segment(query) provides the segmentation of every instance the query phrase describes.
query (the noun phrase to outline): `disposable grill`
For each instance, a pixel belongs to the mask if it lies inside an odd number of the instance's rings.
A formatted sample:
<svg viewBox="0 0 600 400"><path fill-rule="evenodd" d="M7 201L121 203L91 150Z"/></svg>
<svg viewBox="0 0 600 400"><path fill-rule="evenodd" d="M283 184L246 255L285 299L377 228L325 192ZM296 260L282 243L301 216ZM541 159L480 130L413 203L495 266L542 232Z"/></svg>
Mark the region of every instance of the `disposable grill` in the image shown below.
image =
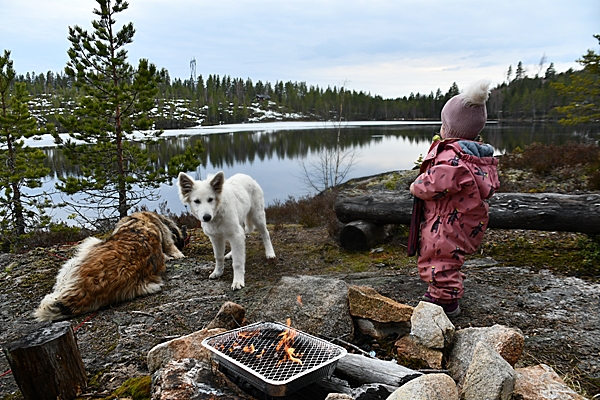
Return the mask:
<svg viewBox="0 0 600 400"><path fill-rule="evenodd" d="M331 376L339 359L346 355L346 349L288 326L274 322L260 322L212 336L203 340L202 345L211 351L213 360L227 370L251 384L268 395L277 397L284 396L314 382ZM285 358L285 351L275 349L287 329L295 330L297 334L291 344L302 363L295 362Z"/></svg>

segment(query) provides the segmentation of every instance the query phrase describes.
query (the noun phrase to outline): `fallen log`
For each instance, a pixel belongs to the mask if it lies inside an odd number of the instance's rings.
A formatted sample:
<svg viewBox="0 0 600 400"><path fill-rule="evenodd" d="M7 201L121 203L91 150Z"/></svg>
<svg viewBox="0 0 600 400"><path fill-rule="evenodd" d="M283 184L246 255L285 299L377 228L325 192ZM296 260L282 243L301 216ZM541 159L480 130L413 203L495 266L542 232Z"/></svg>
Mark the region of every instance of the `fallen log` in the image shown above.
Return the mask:
<svg viewBox="0 0 600 400"><path fill-rule="evenodd" d="M496 193L488 202L490 206L490 214L489 227L500 229L517 229L577 232L593 235L600 234L600 195L596 194L572 195L549 193ZM387 190L365 191L358 191L354 189L340 192L336 197L335 208L336 215L341 222L348 223L353 221L364 220L379 224L400 224L409 225L412 212L413 201L412 195L407 191L391 191Z"/></svg>
<svg viewBox="0 0 600 400"><path fill-rule="evenodd" d="M354 354L348 354L339 360L334 373L337 377L347 380L353 384L361 385L373 383L382 384L394 387L400 387L409 381L422 375L422 373L405 367L394 362L377 359Z"/></svg>
<svg viewBox="0 0 600 400"><path fill-rule="evenodd" d="M75 339L73 331L69 322L60 322L51 324L44 324L20 339L4 346L4 352L12 369L12 373L25 400L39 400L72 399L81 394L86 387L87 381L85 370Z"/></svg>
<svg viewBox="0 0 600 400"><path fill-rule="evenodd" d="M343 247L349 250L367 250L376 244L381 243L385 237L385 233L383 225L379 225L373 222L360 220L358 221L353 221L347 224L341 229L340 236L340 242Z"/></svg>

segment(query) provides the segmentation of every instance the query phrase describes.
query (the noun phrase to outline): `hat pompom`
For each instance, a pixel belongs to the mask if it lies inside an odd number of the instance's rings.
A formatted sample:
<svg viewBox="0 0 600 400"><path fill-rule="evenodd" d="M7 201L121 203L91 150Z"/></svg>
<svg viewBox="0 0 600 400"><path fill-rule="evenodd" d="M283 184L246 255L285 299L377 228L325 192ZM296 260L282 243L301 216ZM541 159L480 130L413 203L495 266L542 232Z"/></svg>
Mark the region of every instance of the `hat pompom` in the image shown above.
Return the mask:
<svg viewBox="0 0 600 400"><path fill-rule="evenodd" d="M487 112L485 104L489 96L491 84L489 80L481 80L472 84L462 93L450 99L445 105L442 110L441 116L444 129L444 138L457 138L474 139L481 131L484 127L487 120Z"/></svg>
<svg viewBox="0 0 600 400"><path fill-rule="evenodd" d="M469 86L462 95L464 100L463 100L466 105L484 105L488 99L490 92L489 88L491 84L490 80L484 79L476 82Z"/></svg>

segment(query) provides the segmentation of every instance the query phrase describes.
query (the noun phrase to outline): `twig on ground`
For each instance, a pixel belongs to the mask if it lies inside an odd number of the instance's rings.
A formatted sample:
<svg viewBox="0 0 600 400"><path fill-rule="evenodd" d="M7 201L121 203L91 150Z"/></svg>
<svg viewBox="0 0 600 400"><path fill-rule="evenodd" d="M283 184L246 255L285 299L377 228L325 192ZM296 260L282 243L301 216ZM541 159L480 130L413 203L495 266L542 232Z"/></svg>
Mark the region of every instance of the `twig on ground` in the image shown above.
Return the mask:
<svg viewBox="0 0 600 400"><path fill-rule="evenodd" d="M357 346L353 344L343 340L341 338L349 335L350 334L346 334L336 338L332 338L324 335L320 335L325 338L331 342L337 341L344 345L348 346L358 351L364 355L370 358L377 358L369 353L363 350Z"/></svg>

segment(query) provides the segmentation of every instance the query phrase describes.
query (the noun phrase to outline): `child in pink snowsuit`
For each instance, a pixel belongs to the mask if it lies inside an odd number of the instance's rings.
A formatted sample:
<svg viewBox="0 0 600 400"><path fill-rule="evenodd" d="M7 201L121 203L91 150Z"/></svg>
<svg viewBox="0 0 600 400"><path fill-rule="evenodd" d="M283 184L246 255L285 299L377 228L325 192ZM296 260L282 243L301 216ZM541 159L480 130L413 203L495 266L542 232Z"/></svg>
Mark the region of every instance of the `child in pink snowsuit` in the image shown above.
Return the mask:
<svg viewBox="0 0 600 400"><path fill-rule="evenodd" d="M481 243L489 218L488 214L489 204L483 200L490 198L499 187L497 168L498 160L493 157L494 148L475 140L487 121L486 101L489 94L489 81L479 81L461 94L450 99L442 110L441 139L432 144L421 166L421 173L410 187L410 193L424 201L423 218L420 227L418 266L420 278L428 284L428 290L422 299L442 306L448 316L457 316L460 312L458 301L464 294L463 283L464 275L461 270L466 254L473 254Z"/></svg>

